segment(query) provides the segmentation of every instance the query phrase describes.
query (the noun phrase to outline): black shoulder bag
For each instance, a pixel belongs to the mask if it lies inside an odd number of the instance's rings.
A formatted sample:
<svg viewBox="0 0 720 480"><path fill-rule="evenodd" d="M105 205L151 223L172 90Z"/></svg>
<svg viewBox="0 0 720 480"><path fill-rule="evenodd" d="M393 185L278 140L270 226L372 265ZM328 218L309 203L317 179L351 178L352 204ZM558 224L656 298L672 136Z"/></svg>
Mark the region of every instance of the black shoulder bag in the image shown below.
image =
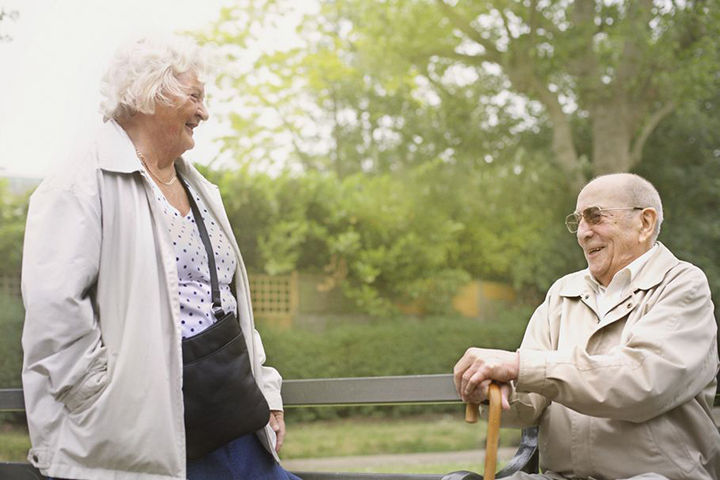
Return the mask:
<svg viewBox="0 0 720 480"><path fill-rule="evenodd" d="M184 179L181 179L189 200L195 221L207 254L212 293L212 310L217 322L200 333L182 341L184 414L186 441L186 454L188 459L197 459L241 436L259 430L268 423L270 412L266 399L258 387L252 374L249 357L242 330L234 312L224 312L222 308L213 249L199 209Z"/></svg>

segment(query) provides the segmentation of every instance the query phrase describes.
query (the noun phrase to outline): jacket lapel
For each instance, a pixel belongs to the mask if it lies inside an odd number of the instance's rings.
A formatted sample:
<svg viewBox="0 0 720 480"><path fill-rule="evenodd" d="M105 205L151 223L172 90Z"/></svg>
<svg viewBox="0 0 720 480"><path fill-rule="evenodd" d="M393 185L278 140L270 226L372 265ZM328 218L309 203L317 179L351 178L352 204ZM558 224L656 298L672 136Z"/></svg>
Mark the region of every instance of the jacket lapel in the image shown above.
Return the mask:
<svg viewBox="0 0 720 480"><path fill-rule="evenodd" d="M598 327L600 329L625 317L633 311L639 303L642 296L637 292L650 290L661 283L667 272L678 263L677 259L665 246L658 242L658 249L648 261L635 278L633 278L627 289L619 299L617 303L611 307L604 319Z"/></svg>
<svg viewBox="0 0 720 480"><path fill-rule="evenodd" d="M596 296L586 277L587 271L583 270L584 271L575 272L568 280L559 291L559 295L568 298L577 298L591 310L595 315L598 320L600 317L597 308Z"/></svg>

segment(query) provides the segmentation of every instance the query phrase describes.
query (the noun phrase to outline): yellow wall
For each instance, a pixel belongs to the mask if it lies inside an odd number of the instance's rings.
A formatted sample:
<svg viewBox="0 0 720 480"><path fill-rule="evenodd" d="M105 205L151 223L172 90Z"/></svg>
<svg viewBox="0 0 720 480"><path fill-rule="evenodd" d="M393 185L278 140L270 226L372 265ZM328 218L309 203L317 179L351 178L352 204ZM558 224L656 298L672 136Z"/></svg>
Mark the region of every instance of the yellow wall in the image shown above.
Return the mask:
<svg viewBox="0 0 720 480"><path fill-rule="evenodd" d="M469 283L460 289L453 299L452 304L454 309L459 313L467 317L476 317L481 315L488 305L494 301L514 301L516 298L516 293L514 289L506 284L495 282L475 280Z"/></svg>

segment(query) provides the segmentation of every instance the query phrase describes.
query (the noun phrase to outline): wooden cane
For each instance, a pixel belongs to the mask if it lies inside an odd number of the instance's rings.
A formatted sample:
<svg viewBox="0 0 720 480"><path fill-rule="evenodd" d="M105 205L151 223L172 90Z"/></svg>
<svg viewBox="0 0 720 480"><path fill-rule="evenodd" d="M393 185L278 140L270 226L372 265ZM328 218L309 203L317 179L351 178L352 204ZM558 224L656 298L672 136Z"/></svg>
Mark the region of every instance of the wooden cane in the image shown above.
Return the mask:
<svg viewBox="0 0 720 480"><path fill-rule="evenodd" d="M489 408L487 430L487 437L485 459L484 480L495 480L495 476L497 459L501 410L501 393L499 385L495 383L490 383L488 394L489 402Z"/></svg>
<svg viewBox="0 0 720 480"><path fill-rule="evenodd" d="M478 417L479 405L472 403L467 403L465 413L465 421L468 423L477 423Z"/></svg>

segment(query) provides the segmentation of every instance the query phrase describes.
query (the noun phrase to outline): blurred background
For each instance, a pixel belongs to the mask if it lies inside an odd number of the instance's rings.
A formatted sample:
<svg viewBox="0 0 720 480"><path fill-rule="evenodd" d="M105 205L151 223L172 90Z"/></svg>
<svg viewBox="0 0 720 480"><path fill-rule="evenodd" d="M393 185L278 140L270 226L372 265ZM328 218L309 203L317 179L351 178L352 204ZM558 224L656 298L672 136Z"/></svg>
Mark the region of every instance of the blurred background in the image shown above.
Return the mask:
<svg viewBox="0 0 720 480"><path fill-rule="evenodd" d="M243 0L206 2L124 2L122 9L108 2L0 1L0 59L3 97L0 129L0 388L20 387L22 308L19 280L27 199L38 182L70 152L69 145L101 121L97 111L99 77L117 42L142 32L173 31L192 36L212 50L217 69L206 85L211 118L188 155L219 188L250 274L255 315L271 363L287 378L305 378L447 373L469 345L516 349L528 318L554 279L585 266L582 253L563 223L582 185L596 174L634 171L654 183L664 200L665 220L660 238L677 256L700 266L708 276L716 304L720 295L720 13L718 1L506 0ZM285 459L480 449L482 428L463 425L459 406L289 409L289 431ZM22 414L4 414L0 435L0 460L23 459L28 444ZM402 471L442 472L460 468L480 470L478 463L416 462ZM504 432L504 445L516 443L518 432ZM395 469L390 464L369 467L375 471Z"/></svg>

